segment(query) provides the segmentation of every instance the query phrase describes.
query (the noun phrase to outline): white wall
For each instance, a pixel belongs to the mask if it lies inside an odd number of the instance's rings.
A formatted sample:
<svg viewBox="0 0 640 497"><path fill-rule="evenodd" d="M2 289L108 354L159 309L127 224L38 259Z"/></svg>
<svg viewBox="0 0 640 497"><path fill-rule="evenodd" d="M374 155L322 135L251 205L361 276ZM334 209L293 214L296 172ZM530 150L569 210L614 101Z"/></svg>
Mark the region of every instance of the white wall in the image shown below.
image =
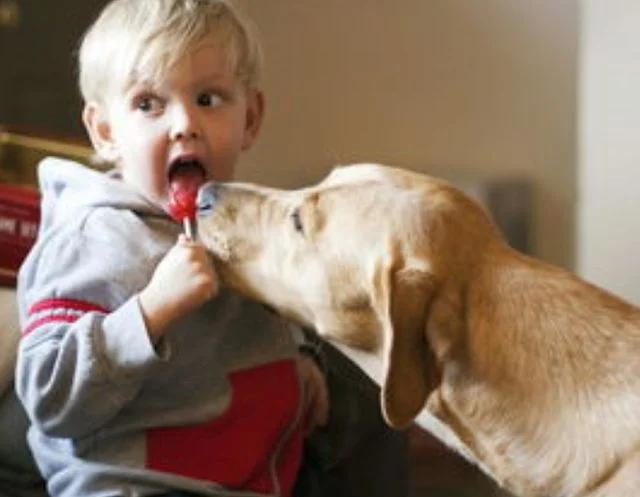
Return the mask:
<svg viewBox="0 0 640 497"><path fill-rule="evenodd" d="M577 250L577 271L588 279L640 304L640 2L636 0L588 0L583 3L581 55L579 157L579 197Z"/></svg>
<svg viewBox="0 0 640 497"><path fill-rule="evenodd" d="M573 266L574 214L576 183L576 130L575 126L578 19L577 0L243 0L243 4L260 29L266 53L265 88L269 104L263 133L256 147L242 162L239 177L282 186L299 186L321 178L334 163L363 160L385 162L430 172L445 171L448 177L518 175L530 177L536 187L535 224L536 253L543 258L568 267Z"/></svg>

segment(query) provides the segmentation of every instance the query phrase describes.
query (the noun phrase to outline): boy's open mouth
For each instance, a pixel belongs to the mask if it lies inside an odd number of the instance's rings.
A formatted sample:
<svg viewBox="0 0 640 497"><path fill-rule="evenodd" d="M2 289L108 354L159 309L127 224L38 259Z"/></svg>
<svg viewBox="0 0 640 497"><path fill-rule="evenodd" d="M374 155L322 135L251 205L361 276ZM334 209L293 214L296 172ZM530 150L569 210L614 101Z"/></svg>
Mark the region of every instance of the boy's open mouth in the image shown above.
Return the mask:
<svg viewBox="0 0 640 497"><path fill-rule="evenodd" d="M171 163L168 171L169 193L170 198L169 211L172 217L178 221L194 218L197 193L200 187L206 180L206 171L203 165L198 159L190 158L179 158Z"/></svg>
<svg viewBox="0 0 640 497"><path fill-rule="evenodd" d="M186 184L197 183L204 183L206 176L204 165L198 159L192 158L178 158L171 163L167 174L171 190Z"/></svg>

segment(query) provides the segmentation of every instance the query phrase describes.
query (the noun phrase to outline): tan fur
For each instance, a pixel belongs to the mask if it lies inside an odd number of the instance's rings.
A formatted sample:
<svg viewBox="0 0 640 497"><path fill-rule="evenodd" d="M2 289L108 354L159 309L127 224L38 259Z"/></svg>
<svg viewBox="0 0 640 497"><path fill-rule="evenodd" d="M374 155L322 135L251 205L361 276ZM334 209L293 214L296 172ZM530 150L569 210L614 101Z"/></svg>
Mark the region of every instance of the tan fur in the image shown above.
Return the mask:
<svg viewBox="0 0 640 497"><path fill-rule="evenodd" d="M243 184L207 185L200 198L216 199L211 213L199 217L199 235L217 259L218 270L229 285L316 329L324 337L377 355L382 362L381 403L386 420L394 427L405 427L417 417L430 416L456 436L458 447L508 490L522 497L635 497L640 490L640 309L563 270L510 249L482 207L448 183L424 175L377 165L355 165L339 168L317 186L293 191L281 191ZM295 217L300 219L305 232L295 231Z"/></svg>

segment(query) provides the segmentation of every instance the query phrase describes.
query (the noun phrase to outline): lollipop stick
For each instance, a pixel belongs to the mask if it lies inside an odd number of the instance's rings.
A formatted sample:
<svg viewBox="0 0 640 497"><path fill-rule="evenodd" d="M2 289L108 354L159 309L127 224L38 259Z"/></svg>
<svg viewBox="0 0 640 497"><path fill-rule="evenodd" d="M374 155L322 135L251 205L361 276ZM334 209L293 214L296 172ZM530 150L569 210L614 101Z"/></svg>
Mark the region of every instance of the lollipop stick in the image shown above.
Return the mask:
<svg viewBox="0 0 640 497"><path fill-rule="evenodd" d="M195 240L196 232L195 220L193 218L185 217L183 219L183 224L184 234L191 240Z"/></svg>

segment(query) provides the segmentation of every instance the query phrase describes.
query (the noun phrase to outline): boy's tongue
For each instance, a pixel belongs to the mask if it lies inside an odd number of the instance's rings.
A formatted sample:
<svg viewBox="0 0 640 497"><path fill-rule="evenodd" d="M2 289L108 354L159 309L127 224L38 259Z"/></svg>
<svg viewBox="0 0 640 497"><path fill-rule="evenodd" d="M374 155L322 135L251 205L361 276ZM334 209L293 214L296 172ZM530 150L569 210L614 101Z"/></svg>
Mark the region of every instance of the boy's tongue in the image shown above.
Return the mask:
<svg viewBox="0 0 640 497"><path fill-rule="evenodd" d="M185 219L191 219L195 218L196 210L196 198L199 187L205 182L204 174L201 168L194 165L178 167L171 175L169 192L170 196L169 211L170 215L177 221L181 222Z"/></svg>

